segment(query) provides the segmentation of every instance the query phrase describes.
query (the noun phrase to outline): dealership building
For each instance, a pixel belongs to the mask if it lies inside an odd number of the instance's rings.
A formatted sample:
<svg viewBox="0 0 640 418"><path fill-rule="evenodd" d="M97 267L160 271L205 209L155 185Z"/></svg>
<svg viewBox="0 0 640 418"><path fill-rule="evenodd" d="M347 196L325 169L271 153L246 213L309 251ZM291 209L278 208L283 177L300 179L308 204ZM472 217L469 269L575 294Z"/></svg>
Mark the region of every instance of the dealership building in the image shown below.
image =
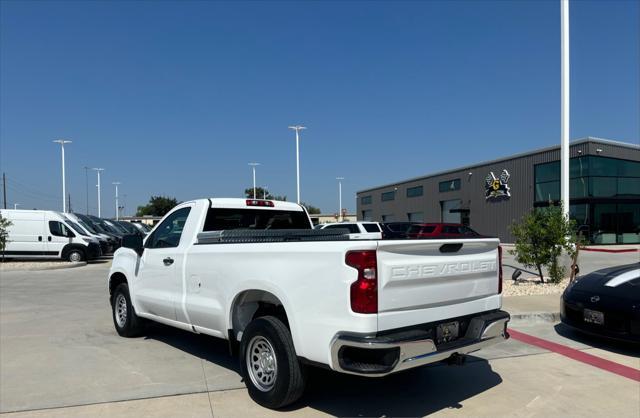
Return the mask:
<svg viewBox="0 0 640 418"><path fill-rule="evenodd" d="M462 223L485 235L497 236L504 242L514 242L508 228L511 224L536 207L548 206L550 202L558 203L560 196L560 146L555 146L490 161L363 190L357 193L357 219L387 222L404 221ZM570 215L593 244L640 244L640 145L589 137L571 142L570 147Z"/></svg>

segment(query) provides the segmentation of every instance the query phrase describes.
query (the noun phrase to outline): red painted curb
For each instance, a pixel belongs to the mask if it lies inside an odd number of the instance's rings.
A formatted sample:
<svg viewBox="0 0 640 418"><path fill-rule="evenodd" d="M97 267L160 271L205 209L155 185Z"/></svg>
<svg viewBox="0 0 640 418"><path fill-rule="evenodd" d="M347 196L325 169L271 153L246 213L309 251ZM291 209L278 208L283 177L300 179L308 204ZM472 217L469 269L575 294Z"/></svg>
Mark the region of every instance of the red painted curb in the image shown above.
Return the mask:
<svg viewBox="0 0 640 418"><path fill-rule="evenodd" d="M573 359L627 378L640 382L640 370L617 363L559 344L510 329L509 334L513 339L551 351Z"/></svg>
<svg viewBox="0 0 640 418"><path fill-rule="evenodd" d="M640 250L636 249L606 249L594 248L590 248L584 247L586 248L581 248L582 251L602 252L609 253L621 253L636 252L640 251Z"/></svg>

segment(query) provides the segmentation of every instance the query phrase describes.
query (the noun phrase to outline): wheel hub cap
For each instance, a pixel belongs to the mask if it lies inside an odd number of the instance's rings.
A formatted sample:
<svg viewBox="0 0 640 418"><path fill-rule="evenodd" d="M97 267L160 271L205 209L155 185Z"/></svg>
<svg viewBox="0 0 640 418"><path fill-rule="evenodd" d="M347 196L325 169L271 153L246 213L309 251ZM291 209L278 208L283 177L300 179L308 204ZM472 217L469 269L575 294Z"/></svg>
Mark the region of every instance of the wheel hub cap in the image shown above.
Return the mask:
<svg viewBox="0 0 640 418"><path fill-rule="evenodd" d="M127 318L127 305L126 298L121 293L116 297L114 313L116 321L119 327L123 328L125 326Z"/></svg>
<svg viewBox="0 0 640 418"><path fill-rule="evenodd" d="M249 376L254 386L264 392L268 391L273 388L277 377L277 361L273 347L267 339L261 336L257 336L252 338L249 344L246 356L246 364Z"/></svg>

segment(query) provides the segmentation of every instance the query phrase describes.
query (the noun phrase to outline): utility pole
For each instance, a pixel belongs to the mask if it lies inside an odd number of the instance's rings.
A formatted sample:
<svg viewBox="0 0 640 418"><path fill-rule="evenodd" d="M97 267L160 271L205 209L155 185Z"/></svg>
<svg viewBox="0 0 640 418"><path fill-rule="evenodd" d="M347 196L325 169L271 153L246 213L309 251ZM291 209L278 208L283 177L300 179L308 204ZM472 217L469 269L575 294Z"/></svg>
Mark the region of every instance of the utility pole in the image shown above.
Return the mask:
<svg viewBox="0 0 640 418"><path fill-rule="evenodd" d="M259 166L260 164L261 163L253 162L252 163L248 163L248 165L252 167L253 175L253 199L255 199L257 198L256 193L256 166Z"/></svg>
<svg viewBox="0 0 640 418"><path fill-rule="evenodd" d="M300 180L299 157L299 131L307 128L298 124L294 126L288 126L289 129L295 130L296 134L296 169L297 199L297 203L300 204Z"/></svg>
<svg viewBox="0 0 640 418"><path fill-rule="evenodd" d="M569 0L561 0L561 100L561 150L560 154L561 166L561 199L563 215L568 218L569 214L570 204L569 181L569 148L570 126L570 58L569 49L570 45L569 40Z"/></svg>
<svg viewBox="0 0 640 418"><path fill-rule="evenodd" d="M4 172L2 177L3 179L3 193L4 205L4 209L8 208L7 207L6 187L6 176Z"/></svg>
<svg viewBox="0 0 640 418"><path fill-rule="evenodd" d="M97 187L98 207L98 217L101 217L101 187L100 178L101 172L105 170L102 168L93 168L91 169L97 172Z"/></svg>
<svg viewBox="0 0 640 418"><path fill-rule="evenodd" d="M263 186L263 200L266 200L267 196L267 186Z"/></svg>
<svg viewBox="0 0 640 418"><path fill-rule="evenodd" d="M118 185L122 184L119 182L114 182L111 184L115 185L115 218L117 222L119 219L119 212L118 193Z"/></svg>
<svg viewBox="0 0 640 418"><path fill-rule="evenodd" d="M339 209L338 213L340 218L340 221L344 221L344 218L342 214L342 180L344 180L344 177L336 177L336 180L338 180L339 190Z"/></svg>
<svg viewBox="0 0 640 418"><path fill-rule="evenodd" d="M66 202L66 189L65 166L65 154L64 145L72 142L73 141L60 139L61 140L55 140L52 142L61 144L61 152L62 174L62 193L63 213L67 213Z"/></svg>

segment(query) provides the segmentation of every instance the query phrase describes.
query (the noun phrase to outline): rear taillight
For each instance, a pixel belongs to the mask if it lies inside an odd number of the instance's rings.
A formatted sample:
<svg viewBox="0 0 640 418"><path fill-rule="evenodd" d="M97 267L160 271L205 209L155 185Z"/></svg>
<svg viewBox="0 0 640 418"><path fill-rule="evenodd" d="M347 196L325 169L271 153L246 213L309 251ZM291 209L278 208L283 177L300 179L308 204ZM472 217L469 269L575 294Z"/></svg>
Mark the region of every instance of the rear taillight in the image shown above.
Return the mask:
<svg viewBox="0 0 640 418"><path fill-rule="evenodd" d="M498 258L499 272L499 276L498 293L500 294L502 293L503 277L503 276L502 255L503 251L501 246L498 246Z"/></svg>
<svg viewBox="0 0 640 418"><path fill-rule="evenodd" d="M375 250L368 250L364 251L350 251L346 254L345 263L349 266L355 268L358 272L358 279L351 285L350 294L351 308L353 312L366 314L377 313L378 309L377 280L377 263Z"/></svg>

